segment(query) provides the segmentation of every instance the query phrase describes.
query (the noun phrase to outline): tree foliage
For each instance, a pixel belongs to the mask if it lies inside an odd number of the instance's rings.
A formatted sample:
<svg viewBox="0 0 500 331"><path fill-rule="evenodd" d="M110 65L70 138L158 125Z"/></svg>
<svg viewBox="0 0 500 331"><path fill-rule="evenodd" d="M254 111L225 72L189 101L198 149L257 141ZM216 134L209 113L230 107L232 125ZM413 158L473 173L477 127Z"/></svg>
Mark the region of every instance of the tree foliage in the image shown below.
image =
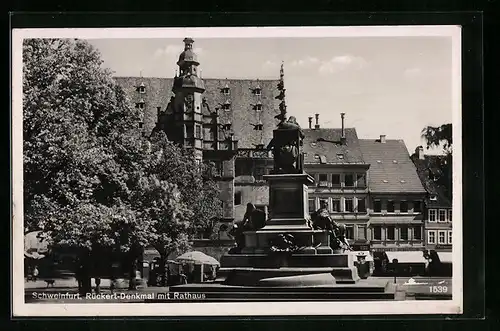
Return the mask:
<svg viewBox="0 0 500 331"><path fill-rule="evenodd" d="M65 39L27 39L23 45L23 136L25 225L28 230L42 229L51 232L54 243L78 245L90 249L93 244L116 245L126 249L130 243L122 233L138 222L127 203L130 193L128 178L131 171L138 168L139 164L134 158L141 154L136 127L139 117L138 111L130 106L124 92L112 79L111 72L101 67L102 63L98 51L85 41Z"/></svg>
<svg viewBox="0 0 500 331"><path fill-rule="evenodd" d="M113 80L111 72L103 68L99 53L86 41L68 39L27 39L23 45L23 142L25 225L27 231L42 230L50 232L52 243L84 248L89 251L98 246L124 252L151 245L163 254L184 250L189 247L189 238L201 226L205 231L222 212L216 183L198 167L190 153L168 141L162 132L147 138L142 136L138 126L140 118L139 109L132 107L123 90Z"/></svg>
<svg viewBox="0 0 500 331"><path fill-rule="evenodd" d="M444 152L448 154L452 152L452 124L444 124L437 127L429 126L425 127L421 133L422 138L426 141L427 149L432 148L438 148L442 147Z"/></svg>
<svg viewBox="0 0 500 331"><path fill-rule="evenodd" d="M452 148L453 144L452 135L452 124L444 124L437 127L428 126L423 129L421 133L422 138L426 141L427 149L436 148L442 148L445 156L438 158L433 158L434 164L430 165L431 167L439 169L439 171L433 171L435 178L433 178L437 186L441 187L446 196L451 200L452 196Z"/></svg>

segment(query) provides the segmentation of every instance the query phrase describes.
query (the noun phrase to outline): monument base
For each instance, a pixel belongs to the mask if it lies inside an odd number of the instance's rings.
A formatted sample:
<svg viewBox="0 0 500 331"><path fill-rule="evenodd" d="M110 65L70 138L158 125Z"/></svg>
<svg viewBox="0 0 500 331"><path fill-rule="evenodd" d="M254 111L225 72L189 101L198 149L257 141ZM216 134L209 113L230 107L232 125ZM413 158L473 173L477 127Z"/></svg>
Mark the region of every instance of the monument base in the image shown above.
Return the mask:
<svg viewBox="0 0 500 331"><path fill-rule="evenodd" d="M332 286L336 284L354 284L360 279L351 254L342 253L338 254L292 254L284 252L275 252L277 253L259 254L225 254L221 259L221 267L218 271L218 276L217 281L224 285L245 286L269 286L269 284L275 284L271 286L278 286L282 283L288 286L310 286L323 285L327 283ZM306 276L312 276L314 277L304 278ZM306 278L308 282L303 282ZM317 276L321 273L321 277Z"/></svg>

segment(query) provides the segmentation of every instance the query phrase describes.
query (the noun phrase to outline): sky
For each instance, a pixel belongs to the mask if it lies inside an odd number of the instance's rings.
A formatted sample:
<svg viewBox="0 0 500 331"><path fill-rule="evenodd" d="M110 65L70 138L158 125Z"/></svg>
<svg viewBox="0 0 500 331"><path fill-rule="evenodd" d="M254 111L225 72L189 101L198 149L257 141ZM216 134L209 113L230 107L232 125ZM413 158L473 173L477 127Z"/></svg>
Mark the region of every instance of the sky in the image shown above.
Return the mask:
<svg viewBox="0 0 500 331"><path fill-rule="evenodd" d="M388 139L403 139L411 155L418 145L425 145L419 134L426 125L438 126L452 121L452 41L450 37L401 36L397 37L260 38L195 38L194 49L198 55L202 78L228 78L279 79L280 63L284 62L286 96L288 115L295 115L302 127L308 127L308 118L318 112L320 127L341 127L340 113L345 112L345 127L355 127L359 138L375 139L384 133ZM176 62L183 49L182 39L156 39L93 39L89 40L101 53L104 65L114 71L115 76L173 77L177 68ZM440 151L427 151L432 155Z"/></svg>

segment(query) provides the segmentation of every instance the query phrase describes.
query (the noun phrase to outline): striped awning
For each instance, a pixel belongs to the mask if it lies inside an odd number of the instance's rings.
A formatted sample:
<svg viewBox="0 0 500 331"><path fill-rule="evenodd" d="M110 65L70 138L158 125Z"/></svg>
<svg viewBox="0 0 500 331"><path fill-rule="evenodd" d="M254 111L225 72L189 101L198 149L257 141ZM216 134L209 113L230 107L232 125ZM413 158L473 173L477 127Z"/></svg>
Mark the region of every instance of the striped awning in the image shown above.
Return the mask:
<svg viewBox="0 0 500 331"><path fill-rule="evenodd" d="M437 252L439 259L441 263L452 263L453 261L453 256L452 252Z"/></svg>
<svg viewBox="0 0 500 331"><path fill-rule="evenodd" d="M427 259L424 256L422 251L389 251L385 253L389 261L389 263L392 263L394 259L398 259L398 263L420 263L424 264L427 263Z"/></svg>

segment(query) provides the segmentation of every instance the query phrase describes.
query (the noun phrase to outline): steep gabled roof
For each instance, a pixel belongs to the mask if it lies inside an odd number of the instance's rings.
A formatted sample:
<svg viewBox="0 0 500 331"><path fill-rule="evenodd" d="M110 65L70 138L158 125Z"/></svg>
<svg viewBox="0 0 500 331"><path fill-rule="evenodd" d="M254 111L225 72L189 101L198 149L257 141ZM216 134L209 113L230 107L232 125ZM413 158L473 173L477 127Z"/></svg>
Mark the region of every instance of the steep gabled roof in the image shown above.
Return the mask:
<svg viewBox="0 0 500 331"><path fill-rule="evenodd" d="M345 143L341 144L341 129L335 128L319 128L317 129L304 129L303 131L305 136L303 144L303 150L305 154L304 163L307 164L365 164L362 153L359 146L357 134L355 128L345 128Z"/></svg>
<svg viewBox="0 0 500 331"><path fill-rule="evenodd" d="M427 202L428 207L446 207L451 208L452 204L450 200L447 197L445 193L446 188L441 186L434 180L435 176L441 176L441 171L439 166L447 157L443 155L425 155L423 159L418 158L416 154L412 155L412 159L416 167L418 175L424 187L430 196L436 196L435 200L428 199Z"/></svg>
<svg viewBox="0 0 500 331"><path fill-rule="evenodd" d="M278 93L277 86L279 80L219 79L203 78L206 90L202 95L206 100L211 112L227 103L231 106L227 110L219 109L220 123L231 123L235 138L238 142L239 148L254 148L259 144L267 145L272 138L277 122L274 116L278 114L278 102L275 98ZM144 128L147 132L151 132L155 126L157 115L157 107L164 111L173 95L171 91L173 83L173 78L124 77L115 77L116 81L125 91L131 101L136 104L141 98L145 101L144 112ZM145 93L139 93L136 88L144 82ZM262 130L256 130L254 125L260 122L263 124ZM255 95L254 90L257 86L261 88L260 95ZM229 95L224 94L223 90L227 86L229 90ZM261 103L260 109L255 109L255 105Z"/></svg>
<svg viewBox="0 0 500 331"><path fill-rule="evenodd" d="M415 166L411 160L405 144L403 140L386 140L383 144L380 140L360 139L359 142L365 162L370 163L369 174L369 191L376 193L424 193L426 192L418 176Z"/></svg>

